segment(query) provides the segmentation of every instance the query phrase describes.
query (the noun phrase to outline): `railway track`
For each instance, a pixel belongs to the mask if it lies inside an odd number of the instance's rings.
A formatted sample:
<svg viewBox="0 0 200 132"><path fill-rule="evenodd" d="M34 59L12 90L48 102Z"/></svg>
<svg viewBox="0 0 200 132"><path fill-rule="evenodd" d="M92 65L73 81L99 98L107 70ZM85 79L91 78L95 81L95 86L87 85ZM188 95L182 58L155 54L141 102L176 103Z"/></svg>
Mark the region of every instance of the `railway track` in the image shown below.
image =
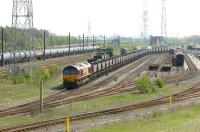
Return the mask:
<svg viewBox="0 0 200 132"><path fill-rule="evenodd" d="M121 82L114 86L106 89L102 89L101 86L101 82L98 87L94 88L95 87L89 87L91 88L86 87L82 89L77 89L67 92L68 93L63 92L63 91L56 94L48 97L44 99L44 108L50 108L58 106L63 105L74 102L90 99L101 96L113 95L114 94L122 92L126 92L136 90L136 80L133 80L133 78L136 78L139 72L140 74L148 65L154 58L152 58L148 63L141 65L135 70L138 72L129 73L129 79L128 79L125 81ZM6 116L8 115L12 115L20 113L35 112L37 112L39 107L39 101L34 101L36 102L33 102L16 107L11 108L3 110L0 111L0 117ZM183 76L182 78L182 74L174 74L165 78L165 80L170 79L172 79L173 81L172 77L173 76L173 78L178 78L175 80L182 80L187 79L188 74L185 74L184 78ZM130 69L129 67L126 71L127 73ZM141 63L140 61L137 63ZM126 72L124 71L122 71L122 72ZM193 74L190 75L193 76ZM112 77L113 76L109 77L112 78ZM180 78L177 77L181 76L180 77ZM109 78L108 81L110 81ZM170 83L170 81L167 82Z"/></svg>
<svg viewBox="0 0 200 132"><path fill-rule="evenodd" d="M124 82L121 82L119 83L113 87L111 87L108 89L100 90L99 92L100 84L99 88L91 89L89 88L85 89L81 89L77 91L74 92L57 94L58 95L51 97L53 96L47 97L44 101L44 106L45 108L49 108L56 107L56 106L68 104L74 102L90 99L101 96L113 95L114 94L122 92L127 92L136 90L136 80L128 79ZM36 101L19 107L17 108L12 108L4 110L3 109L0 113L0 116L14 115L15 114L22 113L33 112L38 111L39 103L40 102ZM133 78L135 78L139 72L142 72L148 64L144 65L139 67L141 68L136 69L138 72L131 73L134 74ZM151 62L152 60L148 61ZM126 70L129 71L129 69ZM170 77L171 79L171 76ZM66 98L67 97L69 98Z"/></svg>
<svg viewBox="0 0 200 132"><path fill-rule="evenodd" d="M167 58L167 54L163 55L165 56L160 56L159 59L158 59L154 62L149 65L154 65L158 64L158 68L153 71L153 72L148 73L149 76L154 77L152 76L157 76L157 72L160 71L161 66L161 64L162 66Z"/></svg>
<svg viewBox="0 0 200 132"><path fill-rule="evenodd" d="M197 66L196 66L188 56L186 53L184 55L185 59L190 71L192 71L197 72L198 70Z"/></svg>
<svg viewBox="0 0 200 132"><path fill-rule="evenodd" d="M77 100L72 99L71 101L69 100L67 101L65 100L61 102L54 102L47 105L49 107L54 107L56 106L65 104L77 101L78 101L94 98L100 96L106 96L116 94L122 92L126 92L136 90L133 88L135 85L135 81L131 81L131 82L121 84L117 86L117 85L113 88L112 88L109 90L102 90L99 94L93 93L89 96L91 97L85 96L80 96L82 97L75 99ZM22 113L24 112L17 111L18 113ZM55 94L58 95L60 94ZM16 110L14 111L16 112Z"/></svg>
<svg viewBox="0 0 200 132"><path fill-rule="evenodd" d="M35 66L37 66L39 68L46 68L50 65L57 64L55 65L70 64L82 61L85 60L83 61L87 61L87 59L91 59L94 54L95 53L87 53L80 55L81 54L70 56L69 58L68 56L64 57L55 58L49 59L45 61L42 60L38 61L35 62ZM12 69L12 65L8 65L2 68L1 66L0 71L0 75L4 76L8 74L9 73L8 69ZM29 63L23 63L19 64L19 69L27 69L29 67Z"/></svg>
<svg viewBox="0 0 200 132"><path fill-rule="evenodd" d="M129 81L125 83L119 87L117 87L113 89L112 89L108 92L107 90L106 93L101 96L108 96L120 93L129 92L137 90L136 85L136 80L131 80L133 81ZM179 81L183 81L189 79L191 79L191 77L188 78L187 75L184 76L180 78L175 79L177 80L179 83ZM172 75L168 77L165 77L166 81L167 79L171 79L171 76L174 76L174 79L176 75L177 75L178 78L180 75L175 74ZM98 97L100 95L96 95L92 98ZM173 83L173 81L170 82L169 80L167 83ZM195 75L191 74L193 78Z"/></svg>
<svg viewBox="0 0 200 132"><path fill-rule="evenodd" d="M102 89L100 85L99 88L94 88L97 89L93 91L89 91L89 93L84 94L86 95L78 96L78 97L76 96L70 99L66 99L62 100L62 103L59 102L61 101L51 101L47 104L47 108L52 107L59 106L61 104L66 104L70 103L84 100L89 99L95 98L98 97L103 96L109 93L111 94L115 92L115 91L119 91L121 87L122 88L130 86L132 89L132 85L128 85L131 83L135 82L137 81L132 79L135 79L138 75L138 73L140 73L144 71L144 70L147 66L153 59L150 59L149 61L138 66L134 72L129 72L131 71L128 69L126 69L126 71L131 73L129 73L129 78L126 79L126 81L123 80L116 84L116 85L109 87L105 89ZM99 90L100 89L102 90Z"/></svg>
<svg viewBox="0 0 200 132"><path fill-rule="evenodd" d="M46 98L44 100L44 107L49 108L51 103L51 107L56 106L72 102L78 100L82 99L83 101L83 96L80 95L86 94L85 97L90 95L91 97L92 95L93 94L98 93L100 94L98 89L100 89L102 85L101 86L101 83L95 87L89 86L91 87L83 87L78 89L74 89L70 91L65 92L62 91ZM33 108L36 108L38 112L38 109L37 109L39 106L39 101L34 101L36 102L32 102L15 107L10 108L2 110L0 110L0 117L21 113L30 112L31 110L34 111L36 110ZM138 60L138 62L134 64L139 66L139 68L137 68L134 74L131 73L133 78L137 76L138 73L137 69L140 70L139 72L142 72L147 65L147 64L142 66L139 64L144 62L142 61L149 59L148 57L144 57L142 60ZM119 76L121 74L128 72L132 69L132 66L130 66L130 67L123 70L116 75L117 76ZM110 76L107 80L109 82L110 80L114 80L111 78L114 76ZM157 56L153 56L155 57L148 62L153 61ZM103 83L105 84L104 80ZM107 90L108 92L108 89ZM65 99L66 98L68 99ZM52 105L53 103L53 106Z"/></svg>
<svg viewBox="0 0 200 132"><path fill-rule="evenodd" d="M169 96L163 96L163 97L139 103L126 106L109 109L104 110L100 111L93 112L80 114L76 115L69 116L70 119L73 123L73 121L82 120L84 119L98 117L98 116L114 114L127 111L138 109L160 105L165 104L169 102ZM4 128L0 128L0 132L10 132L19 131L17 132L24 131L31 131L43 128L51 127L57 125L66 123L65 122L65 117L61 118L45 121L22 125ZM175 102L188 99L196 98L200 96L200 82L198 82L190 88L181 92L173 94L170 96L173 98L173 102Z"/></svg>
<svg viewBox="0 0 200 132"><path fill-rule="evenodd" d="M173 82L177 83L182 81L191 79L197 76L197 73L191 72L185 72L183 73L178 73L174 75L169 77L165 77L163 78L166 83L175 83Z"/></svg>

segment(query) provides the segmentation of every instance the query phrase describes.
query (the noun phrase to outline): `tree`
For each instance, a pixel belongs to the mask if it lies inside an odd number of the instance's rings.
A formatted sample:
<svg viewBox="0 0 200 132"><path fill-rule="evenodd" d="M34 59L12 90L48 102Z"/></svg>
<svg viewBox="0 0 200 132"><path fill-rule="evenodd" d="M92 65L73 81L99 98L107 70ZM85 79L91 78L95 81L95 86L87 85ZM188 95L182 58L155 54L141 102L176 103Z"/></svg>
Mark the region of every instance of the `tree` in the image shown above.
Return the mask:
<svg viewBox="0 0 200 132"><path fill-rule="evenodd" d="M155 92L155 88L151 82L148 76L141 76L143 77L139 78L136 84L136 86L140 93L142 93Z"/></svg>
<svg viewBox="0 0 200 132"><path fill-rule="evenodd" d="M13 50L14 48L13 43L15 40L15 34L16 36L16 47L19 51L19 49L25 50L29 49L29 39L30 41L28 30L22 31L24 30L19 29L13 30L16 28L10 27L4 27L4 35L6 43L6 49L4 50ZM46 31L46 43L47 47L50 46L57 46L65 44L65 46L68 42L67 41L67 36L63 36L54 34L49 32L50 31ZM32 31L33 35L33 39L35 46L35 48L43 48L43 34L44 30L39 30L34 28ZM78 43L78 38L73 36L71 36L71 44ZM1 35L0 36L0 41L1 39ZM2 28L0 25L0 29ZM1 33L1 30L0 32Z"/></svg>
<svg viewBox="0 0 200 132"><path fill-rule="evenodd" d="M164 85L164 81L162 79L158 78L157 78L155 83L157 87L158 86L160 88L162 88Z"/></svg>

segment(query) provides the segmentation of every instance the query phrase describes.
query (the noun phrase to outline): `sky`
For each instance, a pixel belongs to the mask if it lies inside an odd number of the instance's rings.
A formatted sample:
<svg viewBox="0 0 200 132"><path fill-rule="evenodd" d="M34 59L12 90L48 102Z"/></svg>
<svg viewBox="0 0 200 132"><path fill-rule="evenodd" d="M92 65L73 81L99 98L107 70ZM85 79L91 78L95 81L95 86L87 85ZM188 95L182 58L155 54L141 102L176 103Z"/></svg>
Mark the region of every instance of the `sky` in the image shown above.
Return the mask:
<svg viewBox="0 0 200 132"><path fill-rule="evenodd" d="M34 27L40 29L45 29L50 31L59 35L66 35L70 32L75 35L83 34L88 32L88 22L90 22L91 28L91 34L100 35L106 35L110 36L116 34L123 36L132 37L137 37L141 35L142 27L142 22L143 0L33 0ZM200 19L199 15L200 9L200 0L166 0L167 16L167 35L170 36L179 37L200 34ZM161 0L148 0L149 20L149 34L156 35L160 35L161 19ZM11 26L12 14L12 0L0 0L0 26Z"/></svg>

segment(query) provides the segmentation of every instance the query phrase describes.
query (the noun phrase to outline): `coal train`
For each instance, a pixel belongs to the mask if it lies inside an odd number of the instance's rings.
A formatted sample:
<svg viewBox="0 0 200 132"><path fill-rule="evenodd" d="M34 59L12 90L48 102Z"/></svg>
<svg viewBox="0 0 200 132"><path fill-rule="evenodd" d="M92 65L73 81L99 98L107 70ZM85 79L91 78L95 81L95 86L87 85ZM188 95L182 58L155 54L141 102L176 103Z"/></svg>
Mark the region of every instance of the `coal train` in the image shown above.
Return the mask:
<svg viewBox="0 0 200 132"><path fill-rule="evenodd" d="M104 59L88 63L89 62L81 63L79 64L66 66L63 70L63 84L66 89L71 89L79 86L88 82L94 77L98 76L101 74L106 74L123 64L127 64L127 63L132 61L138 58L139 57L144 55L148 53L148 50L146 49L142 50L135 51L132 53L120 56L114 56L110 58L104 60Z"/></svg>
<svg viewBox="0 0 200 132"><path fill-rule="evenodd" d="M176 49L175 58L175 65L179 67L184 65L184 54L182 49L178 48Z"/></svg>
<svg viewBox="0 0 200 132"><path fill-rule="evenodd" d="M25 62L29 60L29 59L34 57L39 60L44 58L44 50L42 49L38 49L40 50L30 51L24 51L8 52L10 51L4 52L3 57L4 55L3 60L5 64L10 64L14 62L14 61L21 62ZM45 51L45 58L52 58L67 55L65 54L69 54L69 48L67 47L62 47L58 48L47 48ZM83 47L81 46L77 46L79 47L71 47L70 50L70 54L74 54L81 53L83 51ZM91 46L86 46L84 47L84 51L87 52L94 50L98 48L97 46L93 46L89 45ZM0 61L2 60L1 53L0 54Z"/></svg>

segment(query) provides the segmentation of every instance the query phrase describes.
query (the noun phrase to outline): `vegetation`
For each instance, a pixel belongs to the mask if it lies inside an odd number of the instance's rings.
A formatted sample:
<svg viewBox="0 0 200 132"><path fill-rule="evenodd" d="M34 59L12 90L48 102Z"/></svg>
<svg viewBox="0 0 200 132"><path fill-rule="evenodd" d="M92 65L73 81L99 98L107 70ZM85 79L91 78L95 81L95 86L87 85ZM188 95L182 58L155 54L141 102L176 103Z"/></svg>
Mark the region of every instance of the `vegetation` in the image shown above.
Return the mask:
<svg viewBox="0 0 200 132"><path fill-rule="evenodd" d="M158 92L149 94L149 93L140 94L139 91L134 91L132 92L119 94L110 96L100 97L84 101L77 102L63 106L51 109L46 109L43 114L33 115L27 116L21 115L11 116L0 118L0 126L10 125L14 125L24 123L46 120L62 117L66 116L66 112L68 116L69 115L73 115L79 113L93 111L97 111L105 109L107 109L115 107L123 106L126 104L131 104L149 100L153 98L158 98L156 97L170 94L183 90L181 87L177 89L177 87L172 87L174 88L169 87L165 87L161 89ZM0 102L2 97L7 95L0 93ZM37 96L35 97L39 97L39 88L38 90L36 89ZM17 100L13 100L14 96L11 97L12 101L16 101ZM13 92L17 93L19 92L17 91L12 91L13 95ZM24 94L28 94L28 91L24 93ZM11 93L11 90L7 91ZM18 93L20 94L22 94L23 93Z"/></svg>
<svg viewBox="0 0 200 132"><path fill-rule="evenodd" d="M155 83L151 82L150 78L149 77L145 75L145 76L140 77L137 81L136 86L140 93L152 93L158 91L156 90L156 86L159 88L163 88L164 86L164 80L163 80L159 78L158 77L155 81Z"/></svg>
<svg viewBox="0 0 200 132"><path fill-rule="evenodd" d="M143 76L139 78L137 82L136 86L138 89L140 93L142 93L155 92L155 88L151 81L150 80L148 76Z"/></svg>
<svg viewBox="0 0 200 132"><path fill-rule="evenodd" d="M15 29L11 27L5 27L4 30L5 46L5 50L13 50L13 42L15 42L15 33L16 35L16 45L17 49L29 49L29 36L28 31L23 31L19 29ZM121 48L127 48L129 52L130 51L131 51L137 46L147 46L147 45L143 40L139 38L137 39L121 37L120 40L120 45L119 49L115 48L115 45L114 48L112 42L110 42L106 41L106 47L111 47L115 49L115 53L119 55L119 51L117 51ZM57 35L48 31L46 31L46 41L47 47L50 46L56 46L63 45L68 43L68 36L65 36ZM173 37L168 37L165 43L169 45L178 45L192 43L199 43L200 41L200 36L196 35L194 35L192 36L183 38ZM33 39L35 46L35 48L42 48L43 46L44 29L35 29L34 27L33 32L34 37ZM79 43L79 37L72 36L71 39L71 44ZM101 35L97 37L102 40L103 36ZM92 42L91 38L90 40L89 38L89 42ZM0 36L0 41L1 39L1 34ZM103 44L102 47L104 47Z"/></svg>
<svg viewBox="0 0 200 132"><path fill-rule="evenodd" d="M11 76L4 77L0 77L0 84L1 82L0 89L0 108L1 106L1 105L5 105L9 104L10 105L14 103L25 102L28 100L37 99L34 97L38 97L39 93L39 85L42 78L43 76L44 78L44 94L45 96L49 94L49 92L53 90L52 88L57 87L61 84L62 80L62 75L60 69L57 65L52 65L45 69L35 68L33 72L27 72Z"/></svg>
<svg viewBox="0 0 200 132"><path fill-rule="evenodd" d="M37 68L37 67L31 72L24 72L16 74L9 76L7 76L6 82L12 82L14 84L21 84L26 83L30 84L30 83L34 84L38 84L43 77L45 81L46 82L51 79L56 77L60 71L56 65L52 65L50 66L45 69ZM1 78L0 80L3 84L4 81L5 80Z"/></svg>
<svg viewBox="0 0 200 132"><path fill-rule="evenodd" d="M157 78L155 82L156 86L160 88L162 88L164 85L164 80L163 80L159 78Z"/></svg>
<svg viewBox="0 0 200 132"><path fill-rule="evenodd" d="M15 42L15 33L16 35L16 45L17 49L29 49L29 35L28 31L23 31L19 29L14 30L16 29L9 27L5 27L4 30L5 46L5 50L13 50L13 42ZM51 33L48 31L46 31L46 41L47 47L50 46L57 46L67 44L68 38L67 36L62 36ZM33 39L35 46L35 48L42 48L43 46L44 30L33 29L33 33L34 37ZM77 43L79 42L79 38L71 36L71 44ZM0 41L1 39L1 34L0 36Z"/></svg>
<svg viewBox="0 0 200 132"><path fill-rule="evenodd" d="M153 113L150 117L145 117L144 119L134 120L126 120L120 121L116 123L109 124L99 127L95 128L91 128L85 131L90 132L121 132L123 129L123 132L171 132L199 132L200 128L199 124L200 122L200 113L199 108L200 110L200 104L198 104L198 105L190 107L179 108L172 112L170 111L161 112L157 112Z"/></svg>

